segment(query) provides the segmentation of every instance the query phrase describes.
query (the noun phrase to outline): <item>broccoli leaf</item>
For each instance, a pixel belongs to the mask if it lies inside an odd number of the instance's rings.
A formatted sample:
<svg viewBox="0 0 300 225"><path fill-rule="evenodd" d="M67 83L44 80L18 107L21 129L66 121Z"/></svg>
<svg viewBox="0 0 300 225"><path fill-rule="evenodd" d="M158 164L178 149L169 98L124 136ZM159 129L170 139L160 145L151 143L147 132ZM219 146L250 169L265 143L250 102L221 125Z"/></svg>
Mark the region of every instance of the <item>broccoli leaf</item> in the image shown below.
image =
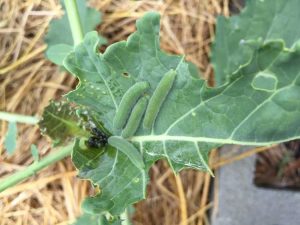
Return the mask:
<svg viewBox="0 0 300 225"><path fill-rule="evenodd" d="M217 88L209 88L205 81L191 73L189 65L182 56L171 56L161 51L159 47L159 15L155 13L148 13L137 21L137 31L129 37L127 41L118 42L110 46L103 55L97 51L98 38L95 32L88 33L82 43L64 61L64 66L72 73L78 77L80 82L76 89L67 95L70 100L90 111L94 112L96 120L103 122L104 127L113 135L120 135L120 131L113 129L113 118L124 93L135 83L141 81L148 81L151 87L147 93L150 97L164 74L172 69L176 71L177 75L174 85L161 108L152 130L145 130L141 124L135 136L127 139L138 148L143 156L146 166L146 170L140 170L132 164L128 158L120 152L109 146L96 152L83 150L78 144L74 149L72 158L80 172L80 176L91 181L101 189L100 193L94 197L88 198L83 204L83 208L90 213L99 213L108 212L114 215L118 215L124 211L125 207L145 197L145 189L148 178L147 173L151 165L159 159L166 159L176 173L185 168L194 168L210 172L207 161L209 150L224 144L265 145L291 140L300 137L299 120L300 104L299 100L300 92L300 49L298 44L288 50L283 41L272 41L264 43L246 42L253 53L250 62L243 66L231 76L227 83Z"/></svg>
<svg viewBox="0 0 300 225"><path fill-rule="evenodd" d="M284 41L287 48L291 48L300 37L300 30L294 28L297 27L300 20L300 15L299 11L300 3L298 0L248 0L245 8L240 15L234 16L227 18L221 15L218 19L216 29L216 36L212 48L212 63L214 67L216 84L219 86L226 82L226 78L236 72L240 67L249 63L253 55L253 49L246 43L251 41L253 45L259 45L266 42L280 39Z"/></svg>

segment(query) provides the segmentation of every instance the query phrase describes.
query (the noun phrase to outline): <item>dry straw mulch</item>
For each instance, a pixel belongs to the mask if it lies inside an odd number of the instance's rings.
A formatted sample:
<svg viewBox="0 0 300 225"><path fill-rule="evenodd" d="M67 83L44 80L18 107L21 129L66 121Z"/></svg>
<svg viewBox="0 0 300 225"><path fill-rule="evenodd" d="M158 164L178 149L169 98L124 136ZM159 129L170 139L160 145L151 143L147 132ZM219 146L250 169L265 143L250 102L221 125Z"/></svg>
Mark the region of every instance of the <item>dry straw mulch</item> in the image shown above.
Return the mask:
<svg viewBox="0 0 300 225"><path fill-rule="evenodd" d="M62 14L60 6L56 0L0 0L0 111L6 111L29 115L40 115L50 99L56 99L76 86L76 79L63 71L45 59L44 52L46 47L43 38L51 19ZM94 0L89 3L98 10L103 12L103 23L98 27L98 31L112 43L124 39L135 30L135 21L147 11L152 10L159 11L162 16L161 47L167 52L186 55L187 60L194 62L202 72L204 78L212 84L212 68L209 63L210 45L214 36L216 16L220 14L229 15L229 8L231 4L239 8L238 1L220 0L149 0L141 1L119 0ZM80 203L85 196L91 192L89 183L76 178L76 172L70 160L66 159L49 167L23 183L0 193L0 225L58 225L67 224L80 214ZM150 172L151 182L148 188L148 198L137 205L133 216L134 224L147 225L209 225L208 210L218 205L209 195L212 178L207 174L192 170L181 171L180 176L174 176L166 162L160 161L154 165ZM29 148L33 142L38 146L41 156L48 154L52 150L48 139L41 136L37 126L18 125L19 135L17 154L9 158L3 150L3 138L7 128L7 122L0 121L0 178L20 170L32 163L32 159ZM242 155L234 158L228 158L213 165L217 167L246 156ZM217 175L213 182L217 182Z"/></svg>

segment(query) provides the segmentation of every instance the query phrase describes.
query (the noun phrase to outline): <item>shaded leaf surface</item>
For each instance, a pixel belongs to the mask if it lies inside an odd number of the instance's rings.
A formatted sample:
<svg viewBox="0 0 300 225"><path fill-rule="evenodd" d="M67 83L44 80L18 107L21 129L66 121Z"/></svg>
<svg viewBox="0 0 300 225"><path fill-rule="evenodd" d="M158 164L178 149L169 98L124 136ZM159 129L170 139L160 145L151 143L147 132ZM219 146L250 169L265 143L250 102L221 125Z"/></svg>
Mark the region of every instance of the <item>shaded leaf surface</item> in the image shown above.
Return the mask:
<svg viewBox="0 0 300 225"><path fill-rule="evenodd" d="M88 137L89 133L83 129L80 125L80 121L75 112L75 108L71 107L69 103L65 102L58 102L52 101L44 110L42 118L39 122L39 126L42 133L50 137L54 144L62 144L67 142L70 138L74 137Z"/></svg>
<svg viewBox="0 0 300 225"><path fill-rule="evenodd" d="M218 19L216 29L216 35L212 50L212 62L214 66L216 83L218 86L226 82L226 77L229 76L235 72L242 66L249 63L253 55L253 48L246 43L250 41L252 45L260 45L269 41L279 39L283 40L288 48L292 47L296 41L300 38L300 30L296 29L300 20L300 10L299 12L300 2L297 0L248 0L245 8L240 15L234 16L227 18L221 15Z"/></svg>
<svg viewBox="0 0 300 225"><path fill-rule="evenodd" d="M283 42L275 41L264 44L249 45L253 53L252 60L232 76L227 84L217 88L208 88L205 82L192 74L188 63L180 56L173 56L163 53L159 47L159 14L149 13L137 22L137 31L125 41L111 45L103 55L96 51L98 39L96 33L92 32L87 34L83 43L76 48L74 53L70 54L65 61L65 67L79 78L80 82L76 90L69 93L67 97L71 100L95 113L96 119L103 122L104 126L112 135L120 135L120 131L114 130L112 124L114 116L122 97L128 88L138 81L148 81L151 87L147 94L151 95L164 74L173 68L177 74L174 85L160 111L152 130L145 130L141 126L135 135L128 139L142 152L146 165L146 171L140 171L123 155L110 147L100 154L93 153L88 154L78 147L74 149L73 160L80 171L81 176L100 186L102 192L95 197L87 199L84 203L84 208L90 212L99 212L108 211L113 214L121 213L126 205L135 202L144 197L146 179L144 178L150 166L157 160L162 158L167 159L174 171L178 171L184 168L194 168L209 171L207 163L208 154L211 149L224 144L266 145L293 139L300 137L299 120L300 104L298 100L300 94L299 65L300 55L297 46L291 50L286 50ZM257 85L254 81L265 76L260 73L267 74L274 83L273 87Z"/></svg>

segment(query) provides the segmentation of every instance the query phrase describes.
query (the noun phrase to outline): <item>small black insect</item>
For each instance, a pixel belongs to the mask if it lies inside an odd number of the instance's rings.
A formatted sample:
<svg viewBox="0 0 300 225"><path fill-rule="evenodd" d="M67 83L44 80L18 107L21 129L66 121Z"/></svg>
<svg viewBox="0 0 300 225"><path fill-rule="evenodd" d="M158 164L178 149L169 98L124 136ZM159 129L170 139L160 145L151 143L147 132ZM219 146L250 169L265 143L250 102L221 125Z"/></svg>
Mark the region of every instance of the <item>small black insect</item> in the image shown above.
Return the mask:
<svg viewBox="0 0 300 225"><path fill-rule="evenodd" d="M92 132L91 132L93 136L90 137L85 143L88 147L95 148L100 148L106 145L107 143L108 138L106 134L104 133L99 129L95 127L93 129L92 127Z"/></svg>
<svg viewBox="0 0 300 225"><path fill-rule="evenodd" d="M93 136L91 137L85 142L88 147L95 148L100 148L106 145L107 143L108 142L102 139L100 139L94 136Z"/></svg>
<svg viewBox="0 0 300 225"><path fill-rule="evenodd" d="M91 131L93 135L99 137L104 137L102 138L106 137L107 138L106 134L102 131L96 127L93 127Z"/></svg>

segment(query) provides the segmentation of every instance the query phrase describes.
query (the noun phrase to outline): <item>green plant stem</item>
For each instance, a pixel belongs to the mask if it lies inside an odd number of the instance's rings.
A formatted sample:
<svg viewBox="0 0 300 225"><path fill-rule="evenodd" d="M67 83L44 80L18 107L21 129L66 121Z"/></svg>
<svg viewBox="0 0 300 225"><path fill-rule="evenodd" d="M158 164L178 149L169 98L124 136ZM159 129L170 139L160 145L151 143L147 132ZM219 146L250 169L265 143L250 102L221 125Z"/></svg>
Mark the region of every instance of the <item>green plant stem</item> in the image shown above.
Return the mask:
<svg viewBox="0 0 300 225"><path fill-rule="evenodd" d="M10 187L15 185L20 182L35 174L44 168L70 155L73 148L73 144L71 144L61 148L56 151L45 157L39 161L34 163L23 170L20 171L6 178L0 180L0 192L1 192Z"/></svg>
<svg viewBox="0 0 300 225"><path fill-rule="evenodd" d="M74 43L74 47L75 46L82 42L83 38L83 32L77 7L76 0L64 0L67 14L69 21L70 26L73 38Z"/></svg>
<svg viewBox="0 0 300 225"><path fill-rule="evenodd" d="M32 124L37 124L39 120L37 117L21 115L20 114L16 114L5 112L1 112L0 110L0 120L5 120L5 121L21 123Z"/></svg>
<svg viewBox="0 0 300 225"><path fill-rule="evenodd" d="M122 225L132 225L132 224L129 217L128 213L128 209L126 209L125 212L122 213L120 217L121 217L122 223Z"/></svg>

